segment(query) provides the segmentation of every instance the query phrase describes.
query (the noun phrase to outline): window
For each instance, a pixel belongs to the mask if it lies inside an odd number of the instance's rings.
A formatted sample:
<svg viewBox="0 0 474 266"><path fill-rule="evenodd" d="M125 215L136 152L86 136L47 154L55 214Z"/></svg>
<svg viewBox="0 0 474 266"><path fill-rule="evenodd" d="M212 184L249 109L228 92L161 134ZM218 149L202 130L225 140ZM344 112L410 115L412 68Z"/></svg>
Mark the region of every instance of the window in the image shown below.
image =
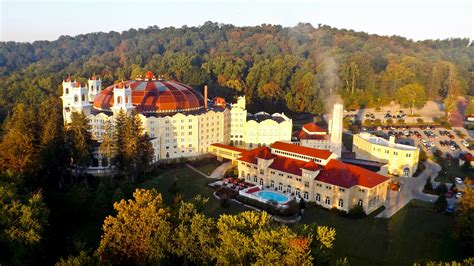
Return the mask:
<svg viewBox="0 0 474 266"><path fill-rule="evenodd" d="M262 175L264 174L264 170L261 170L259 171L261 176Z"/></svg>
<svg viewBox="0 0 474 266"><path fill-rule="evenodd" d="M321 198L320 194L317 194L316 197L316 201L319 202L320 202Z"/></svg>
<svg viewBox="0 0 474 266"><path fill-rule="evenodd" d="M330 204L330 198L328 197L326 197L325 202L326 204Z"/></svg>
<svg viewBox="0 0 474 266"><path fill-rule="evenodd" d="M292 189L290 185L288 185L287 188L287 193L291 193Z"/></svg>
<svg viewBox="0 0 474 266"><path fill-rule="evenodd" d="M67 88L66 87L65 93L68 94L69 93L69 89Z"/></svg>
<svg viewBox="0 0 474 266"><path fill-rule="evenodd" d="M340 193L341 192L345 192L345 189L341 188L339 188Z"/></svg>
<svg viewBox="0 0 474 266"><path fill-rule="evenodd" d="M304 199L308 200L309 198L309 193L305 191L303 195Z"/></svg>
<svg viewBox="0 0 474 266"><path fill-rule="evenodd" d="M259 183L262 187L264 184L264 182L262 178L261 178Z"/></svg>
<svg viewBox="0 0 474 266"><path fill-rule="evenodd" d="M251 177L250 179L250 174L247 175L247 180L249 180L250 182Z"/></svg>
<svg viewBox="0 0 474 266"><path fill-rule="evenodd" d="M82 101L85 101L85 95L82 95Z"/></svg>
<svg viewBox="0 0 474 266"><path fill-rule="evenodd" d="M257 176L254 176L254 182L257 182Z"/></svg>
<svg viewBox="0 0 474 266"><path fill-rule="evenodd" d="M283 187L282 183L279 183L278 186L278 190L281 191L282 191Z"/></svg>
<svg viewBox="0 0 474 266"><path fill-rule="evenodd" d="M304 182L304 185L307 189L309 186L309 182Z"/></svg>
<svg viewBox="0 0 474 266"><path fill-rule="evenodd" d="M339 207L343 207L343 200L341 199L339 199L338 204Z"/></svg>
<svg viewBox="0 0 474 266"><path fill-rule="evenodd" d="M363 206L363 202L362 199L359 199L358 203L359 204L357 205L362 207Z"/></svg>
<svg viewBox="0 0 474 266"><path fill-rule="evenodd" d="M301 196L300 190L297 188L296 190L296 194L299 199Z"/></svg>
<svg viewBox="0 0 474 266"><path fill-rule="evenodd" d="M271 188L274 188L274 182L275 181L271 180L270 185Z"/></svg>

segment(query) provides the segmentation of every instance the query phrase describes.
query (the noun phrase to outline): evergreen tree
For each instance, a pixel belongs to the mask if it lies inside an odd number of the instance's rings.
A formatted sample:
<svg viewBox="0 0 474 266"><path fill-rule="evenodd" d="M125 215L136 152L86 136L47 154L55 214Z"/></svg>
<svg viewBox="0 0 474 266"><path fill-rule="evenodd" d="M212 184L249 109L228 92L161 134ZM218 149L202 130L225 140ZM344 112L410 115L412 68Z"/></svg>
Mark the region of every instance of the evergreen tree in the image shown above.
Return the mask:
<svg viewBox="0 0 474 266"><path fill-rule="evenodd" d="M71 123L66 126L66 140L68 145L70 149L70 165L74 166L76 170L76 176L83 175L86 168L90 165L92 161L92 157L93 143L90 131L90 126L88 121L86 117L83 113L73 112L71 115Z"/></svg>
<svg viewBox="0 0 474 266"><path fill-rule="evenodd" d="M441 194L440 194L436 201L434 203L434 209L437 211L444 211L446 208L448 203L446 197L444 193L443 193Z"/></svg>

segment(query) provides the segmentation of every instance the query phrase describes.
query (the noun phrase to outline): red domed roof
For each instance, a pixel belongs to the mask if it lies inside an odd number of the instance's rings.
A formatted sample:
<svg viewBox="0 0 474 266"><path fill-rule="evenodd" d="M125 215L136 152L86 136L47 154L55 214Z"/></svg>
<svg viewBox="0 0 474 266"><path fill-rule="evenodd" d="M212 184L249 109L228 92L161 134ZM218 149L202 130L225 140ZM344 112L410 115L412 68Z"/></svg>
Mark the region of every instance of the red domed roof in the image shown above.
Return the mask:
<svg viewBox="0 0 474 266"><path fill-rule="evenodd" d="M94 108L101 110L110 110L114 103L113 91L115 87L121 87L130 88L132 92L132 103L138 112L152 113L159 112L167 112L188 111L197 110L203 108L203 98L202 94L190 87L175 81L155 80L134 80L130 81L125 81L118 84L112 85L104 89L100 94L96 96L93 104Z"/></svg>

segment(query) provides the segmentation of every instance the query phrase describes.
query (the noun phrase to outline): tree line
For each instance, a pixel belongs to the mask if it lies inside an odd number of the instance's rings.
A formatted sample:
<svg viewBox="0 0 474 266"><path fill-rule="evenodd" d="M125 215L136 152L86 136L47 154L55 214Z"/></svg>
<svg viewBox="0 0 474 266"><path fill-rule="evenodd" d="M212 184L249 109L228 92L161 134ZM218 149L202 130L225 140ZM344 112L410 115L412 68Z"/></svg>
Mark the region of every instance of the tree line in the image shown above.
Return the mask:
<svg viewBox="0 0 474 266"><path fill-rule="evenodd" d="M59 95L61 80L69 74L79 77L91 77L94 73L101 76L105 85L124 79L132 79L147 69L198 88L208 83L210 87L210 96L223 95L229 100L237 94L246 94L251 111L277 111L319 113L324 111L328 100L340 95L349 108L383 105L392 100L404 99L396 96L402 86L420 86L423 98L436 100L453 99L459 95L474 95L472 74L473 64L473 48L467 39L429 40L415 42L398 36L386 37L321 25L314 27L310 24L301 23L294 27L285 27L265 24L252 27L237 27L232 25L207 22L198 27L165 28L151 27L118 32L82 34L74 37L62 36L57 41L39 41L31 43L0 42L0 103L5 114L19 101L27 103L39 101L47 95ZM407 108L413 104L403 103Z"/></svg>

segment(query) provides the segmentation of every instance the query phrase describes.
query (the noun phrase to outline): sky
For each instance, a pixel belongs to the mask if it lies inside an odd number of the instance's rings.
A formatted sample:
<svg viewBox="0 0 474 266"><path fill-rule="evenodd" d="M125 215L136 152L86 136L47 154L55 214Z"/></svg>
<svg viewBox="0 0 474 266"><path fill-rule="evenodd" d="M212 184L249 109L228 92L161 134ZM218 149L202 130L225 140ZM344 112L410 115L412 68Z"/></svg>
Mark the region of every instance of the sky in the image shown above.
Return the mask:
<svg viewBox="0 0 474 266"><path fill-rule="evenodd" d="M93 32L123 31L132 28L144 28L155 25L161 28L171 26L177 27L202 25L205 21L210 21L241 26L251 26L265 24L279 24L285 26L294 26L300 22L308 22L315 26L319 24L382 35L399 35L413 40L440 39L459 37L474 39L473 25L474 1L468 0L314 0L294 0L290 1L276 0L230 0L226 1L212 0L128 0L97 0L51 0L47 1L37 0L0 0L0 41L17 41L54 40L63 35L73 36Z"/></svg>

